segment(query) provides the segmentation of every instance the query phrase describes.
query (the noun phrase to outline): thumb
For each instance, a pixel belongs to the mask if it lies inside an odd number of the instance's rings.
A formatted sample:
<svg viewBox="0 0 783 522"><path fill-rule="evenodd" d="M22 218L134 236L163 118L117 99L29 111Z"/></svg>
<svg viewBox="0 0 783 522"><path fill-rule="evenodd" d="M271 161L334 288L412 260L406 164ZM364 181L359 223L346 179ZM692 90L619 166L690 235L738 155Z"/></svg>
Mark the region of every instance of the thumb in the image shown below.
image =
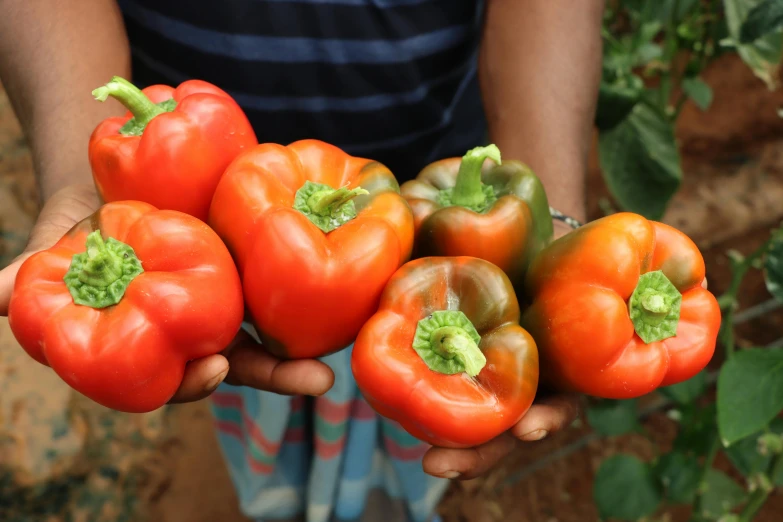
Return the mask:
<svg viewBox="0 0 783 522"><path fill-rule="evenodd" d="M19 256L6 267L0 270L0 316L7 316L11 296L13 289L16 276L23 262L33 254L32 252L24 253Z"/></svg>
<svg viewBox="0 0 783 522"><path fill-rule="evenodd" d="M28 243L24 252L5 268L0 271L0 316L7 316L9 304L17 274L23 262L37 252L52 246L72 227L94 212L101 204L93 185L73 185L64 188L53 195L44 205L30 234Z"/></svg>

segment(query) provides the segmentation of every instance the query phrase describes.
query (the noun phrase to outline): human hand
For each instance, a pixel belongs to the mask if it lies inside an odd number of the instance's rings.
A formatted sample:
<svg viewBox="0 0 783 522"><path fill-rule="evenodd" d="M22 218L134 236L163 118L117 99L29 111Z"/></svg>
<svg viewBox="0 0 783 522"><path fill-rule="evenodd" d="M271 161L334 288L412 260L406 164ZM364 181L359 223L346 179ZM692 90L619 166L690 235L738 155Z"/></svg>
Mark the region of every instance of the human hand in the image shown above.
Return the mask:
<svg viewBox="0 0 783 522"><path fill-rule="evenodd" d="M540 391L534 403L522 419L507 432L478 447L465 449L454 449L434 447L427 451L423 459L424 471L435 476L451 479L471 479L486 473L518 446L520 441L527 442L538 441L571 425L578 416L582 396L575 394L541 394ZM556 238L567 233L572 229L560 221L555 221L554 233Z"/></svg>
<svg viewBox="0 0 783 522"><path fill-rule="evenodd" d="M223 352L192 361L187 365L182 384L170 402L191 402L208 396L223 381L236 385L242 385L282 394L321 395L332 386L334 379L333 371L326 365L315 360L282 361L265 352L246 332L241 331ZM0 272L0 314L6 317L16 275L22 263L33 254L52 246L73 226L97 210L102 205L95 189L92 185L73 185L62 189L53 195L45 204L32 231L25 251Z"/></svg>

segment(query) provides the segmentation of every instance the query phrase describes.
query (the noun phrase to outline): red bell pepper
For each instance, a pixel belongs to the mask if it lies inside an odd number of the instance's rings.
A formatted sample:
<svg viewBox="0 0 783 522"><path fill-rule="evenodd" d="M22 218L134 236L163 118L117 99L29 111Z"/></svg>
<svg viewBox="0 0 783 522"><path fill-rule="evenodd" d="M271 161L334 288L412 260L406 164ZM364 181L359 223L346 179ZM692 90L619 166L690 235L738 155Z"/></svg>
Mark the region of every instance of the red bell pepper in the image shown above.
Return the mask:
<svg viewBox="0 0 783 522"><path fill-rule="evenodd" d="M174 88L162 85L151 86L141 91L124 79L115 76L108 84L93 91L95 98L103 102L110 96L121 102L129 111L125 116L109 118L98 125L89 140L89 158L96 186L104 201L140 200L149 203L160 209L171 209L184 212L206 221L209 207L215 188L225 168L240 152L257 144L256 136L244 112L228 94L211 84L198 80L187 81Z"/></svg>
<svg viewBox="0 0 783 522"><path fill-rule="evenodd" d="M541 356L542 376L552 387L610 399L637 398L658 388L687 380L705 367L713 355L721 319L718 303L712 294L702 287L705 277L704 261L696 245L683 233L669 226L629 213L619 213L592 222L556 240L535 258L527 275L527 294L533 301L523 316L522 324L535 337Z"/></svg>
<svg viewBox="0 0 783 522"><path fill-rule="evenodd" d="M380 414L398 422L412 435L432 445L459 448L480 445L505 432L520 420L532 404L538 384L538 355L534 339L518 324L520 311L510 280L498 267L484 260L466 257L431 257L411 261L398 270L385 288L378 312L367 321L356 340L352 355L352 371L359 388L370 405Z"/></svg>
<svg viewBox="0 0 783 522"><path fill-rule="evenodd" d="M231 251L240 270L247 305L261 340L272 353L284 358L314 358L342 349L352 342L361 327L375 310L382 290L389 278L409 257L413 240L413 218L393 175L386 167L374 161L350 156L334 146L315 140L302 140L289 145L262 144L240 155L227 169L216 190L210 212L209 223L222 237Z"/></svg>
<svg viewBox="0 0 783 522"><path fill-rule="evenodd" d="M469 150L462 158L449 158L437 161L424 168L415 180L408 181L401 186L401 192L411 206L415 220L414 258L432 256L470 256L487 260L504 270L518 291L522 289L525 271L532 258L553 238L553 223L546 194L541 182L529 167L517 161L501 161L500 150L494 145Z"/></svg>
<svg viewBox="0 0 783 522"><path fill-rule="evenodd" d="M50 367L71 387L104 406L124 412L147 412L158 408L168 402L180 385L187 361L217 353L224 349L238 332L243 316L241 284L230 254L217 235L206 224L184 213L160 210L142 202L117 202L104 205L94 214L75 226L52 248L35 254L23 263L16 278L8 315L11 329L18 341L32 358Z"/></svg>

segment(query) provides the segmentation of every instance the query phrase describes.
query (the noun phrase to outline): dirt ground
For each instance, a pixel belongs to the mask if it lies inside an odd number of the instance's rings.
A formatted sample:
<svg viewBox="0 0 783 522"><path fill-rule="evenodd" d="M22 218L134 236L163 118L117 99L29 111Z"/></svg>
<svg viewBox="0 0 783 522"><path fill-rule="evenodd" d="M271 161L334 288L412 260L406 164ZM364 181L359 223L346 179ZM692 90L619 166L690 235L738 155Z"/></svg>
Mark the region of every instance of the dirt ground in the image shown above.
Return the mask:
<svg viewBox="0 0 783 522"><path fill-rule="evenodd" d="M212 428L209 411L204 403L172 407L145 416L113 413L73 393L48 370L27 358L16 344L4 318L0 320L0 520L4 522L72 521L243 522ZM729 249L749 252L759 245L783 218L783 120L776 115L783 102L783 92L770 93L736 58L727 55L708 69L705 79L714 88L714 104L707 114L690 105L685 108L677 133L682 147L685 183L663 220L687 232L704 249L711 289L718 294L728 285L729 270L725 252ZM591 429L583 423L545 441L528 444L485 478L454 484L439 509L448 522L473 521L581 522L599 520L592 502L592 478L602 458L621 451L647 458L652 457L652 443L638 435L583 441ZM23 246L37 210L29 153L6 98L0 95L0 266L4 266ZM768 343L783 335L783 311L776 311L738 328L740 346ZM590 218L600 217L609 201L593 156L589 185ZM675 426L662 412L649 416L644 423L653 440L665 445L673 441ZM759 274L750 275L739 298L743 307L770 299ZM756 520L769 522L781 520L783 496L777 491ZM662 513L662 520L677 522L687 520L686 508ZM718 466L729 472L729 463L719 459Z"/></svg>

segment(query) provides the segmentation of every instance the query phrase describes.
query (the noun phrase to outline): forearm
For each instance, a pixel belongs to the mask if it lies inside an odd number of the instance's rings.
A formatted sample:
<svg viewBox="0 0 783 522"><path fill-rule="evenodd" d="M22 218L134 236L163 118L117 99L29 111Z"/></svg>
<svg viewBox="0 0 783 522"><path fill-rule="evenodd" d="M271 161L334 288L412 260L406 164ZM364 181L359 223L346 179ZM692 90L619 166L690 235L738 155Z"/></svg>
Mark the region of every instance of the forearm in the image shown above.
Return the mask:
<svg viewBox="0 0 783 522"><path fill-rule="evenodd" d="M96 102L90 94L93 89L105 83L114 75L130 76L130 62L128 42L116 0L1 0L0 8L0 77L31 146L41 199L45 201L60 188L71 184L92 183L87 154L88 137L100 120L108 116L123 113L119 104Z"/></svg>
<svg viewBox="0 0 783 522"><path fill-rule="evenodd" d="M601 69L601 22L604 0L488 0L479 64L479 75L491 140L500 147L504 158L520 160L531 166L544 183L552 207L579 219L585 219L585 176Z"/></svg>

